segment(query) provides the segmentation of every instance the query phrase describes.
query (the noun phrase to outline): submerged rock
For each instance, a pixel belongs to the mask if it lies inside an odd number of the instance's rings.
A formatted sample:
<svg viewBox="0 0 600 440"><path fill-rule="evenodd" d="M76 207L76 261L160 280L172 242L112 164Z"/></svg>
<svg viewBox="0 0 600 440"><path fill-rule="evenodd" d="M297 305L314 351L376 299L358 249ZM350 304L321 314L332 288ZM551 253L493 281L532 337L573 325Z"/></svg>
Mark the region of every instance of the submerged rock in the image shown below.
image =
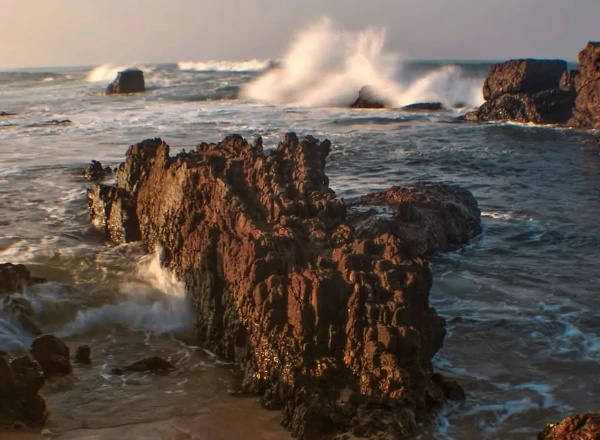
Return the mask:
<svg viewBox="0 0 600 440"><path fill-rule="evenodd" d="M416 103L407 105L402 107L401 109L407 111L435 111L442 110L443 106L441 102L424 102L420 103Z"/></svg>
<svg viewBox="0 0 600 440"><path fill-rule="evenodd" d="M39 391L44 386L45 378L39 364L27 356L11 359L7 353L0 352L0 428L9 427L22 424L32 427L44 425L48 421L49 413L45 400L39 395Z"/></svg>
<svg viewBox="0 0 600 440"><path fill-rule="evenodd" d="M108 166L104 167L102 163L96 160L92 160L90 165L85 168L83 173L85 178L92 181L100 181L104 180L107 175L112 174L112 169Z"/></svg>
<svg viewBox="0 0 600 440"><path fill-rule="evenodd" d="M43 278L32 277L27 267L21 264L1 263L0 266L0 295L22 292L27 285L30 285L45 282Z"/></svg>
<svg viewBox="0 0 600 440"><path fill-rule="evenodd" d="M573 415L567 417L558 423L551 423L547 424L542 432L538 434L538 440L596 440L600 439L600 411L594 411L583 414Z"/></svg>
<svg viewBox="0 0 600 440"><path fill-rule="evenodd" d="M194 151L171 156L169 146L160 139L148 140L128 148L126 161L118 168L116 186L99 185L87 192L93 222L117 242L143 239L150 249L163 248L162 264L184 281L196 313L196 331L199 342L226 360L239 362L245 373L243 389L261 396L264 407L283 410L282 423L297 438L332 438L342 431L373 438L401 438L418 433L417 419L447 400L443 377L433 374L431 359L441 347L445 333L445 320L437 314L428 301L432 278L428 263L416 256L449 246L447 241L417 249L409 249L396 229L362 235L359 221L354 222L343 201L336 198L325 172L325 161L331 149L330 142L307 137L300 139L291 132L270 155L265 155L260 137L253 145L235 134L216 144L199 144ZM414 195L416 212L425 212L428 205L460 203L457 190L453 198L440 188L438 202ZM463 220L446 219L444 226L458 225L457 240L466 240L476 225L460 230ZM460 209L450 206L443 212L449 217L465 215ZM465 211L471 213L472 197L464 195ZM435 217L423 214L425 222Z"/></svg>
<svg viewBox="0 0 600 440"><path fill-rule="evenodd" d="M91 364L91 347L87 345L84 345L80 346L76 349L75 362L83 364Z"/></svg>
<svg viewBox="0 0 600 440"><path fill-rule="evenodd" d="M145 82L143 73L141 70L133 69L119 72L116 78L107 88L106 93L107 95L114 94L124 94L145 92Z"/></svg>
<svg viewBox="0 0 600 440"><path fill-rule="evenodd" d="M40 365L46 377L59 376L71 373L72 367L70 357L70 349L63 340L53 335L48 334L37 337L33 342L31 348L31 352L33 356Z"/></svg>
<svg viewBox="0 0 600 440"><path fill-rule="evenodd" d="M376 109L385 108L385 104L382 98L376 94L376 92L369 86L365 86L360 89L358 97L350 107L353 108L359 108Z"/></svg>
<svg viewBox="0 0 600 440"><path fill-rule="evenodd" d="M389 190L364 196L349 205L348 222L354 225L358 237L371 239L386 234L392 234L400 240L403 252L414 257L427 257L437 252L449 251L466 244L481 232L480 211L476 200L470 192L458 186L433 183L421 182L403 187L393 187Z"/></svg>
<svg viewBox="0 0 600 440"><path fill-rule="evenodd" d="M175 370L176 368L172 363L158 356L154 356L133 363L121 368L114 368L111 373L119 375L129 373L137 372L160 373L166 373Z"/></svg>

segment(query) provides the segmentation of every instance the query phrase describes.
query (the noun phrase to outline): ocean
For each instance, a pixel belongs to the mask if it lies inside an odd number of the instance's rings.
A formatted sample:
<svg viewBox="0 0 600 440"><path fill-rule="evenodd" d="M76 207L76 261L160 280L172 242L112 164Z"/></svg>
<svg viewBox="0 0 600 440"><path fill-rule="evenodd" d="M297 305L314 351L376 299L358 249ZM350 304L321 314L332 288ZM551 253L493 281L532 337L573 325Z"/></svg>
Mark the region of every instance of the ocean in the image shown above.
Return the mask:
<svg viewBox="0 0 600 440"><path fill-rule="evenodd" d="M262 410L255 399L236 397L240 379L236 368L195 345L191 334L193 315L181 283L160 267L158 255L146 255L140 245L110 246L93 229L87 214L86 189L91 186L81 173L93 158L113 167L123 160L127 146L147 138L161 137L176 151L237 133L250 140L262 135L266 149L275 147L287 131L331 140L334 147L326 165L332 188L346 201L372 191L422 180L459 184L474 193L482 211L484 233L463 249L437 256L430 262L435 278L430 302L448 321L448 334L434 362L436 368L465 387L467 400L440 409L432 426L424 426L423 439L531 439L547 422L597 407L600 388L598 377L600 357L600 228L600 158L595 132L503 123L476 124L455 122L456 117L482 103L481 87L490 63L476 62L408 62L383 50L383 36L371 30L323 46L328 29L311 29L313 40L304 35L278 60L180 62L169 64L135 64L145 72L147 93L106 97L105 88L126 65L27 69L0 72L0 110L17 114L0 117L0 261L26 264L36 274L52 282L30 288L28 292L45 331L60 335L73 347L84 343L92 346L93 367L76 366L74 377L55 381L43 390L54 414L46 434L64 438L132 438L289 439L278 423L279 413ZM409 112L398 110L356 110L347 108L365 83L373 85L397 106L426 101L441 101L447 109L435 112ZM111 367L154 354L171 358L180 369L170 376L127 379L109 374ZM25 351L33 339L15 324L0 316L0 349L17 353Z"/></svg>

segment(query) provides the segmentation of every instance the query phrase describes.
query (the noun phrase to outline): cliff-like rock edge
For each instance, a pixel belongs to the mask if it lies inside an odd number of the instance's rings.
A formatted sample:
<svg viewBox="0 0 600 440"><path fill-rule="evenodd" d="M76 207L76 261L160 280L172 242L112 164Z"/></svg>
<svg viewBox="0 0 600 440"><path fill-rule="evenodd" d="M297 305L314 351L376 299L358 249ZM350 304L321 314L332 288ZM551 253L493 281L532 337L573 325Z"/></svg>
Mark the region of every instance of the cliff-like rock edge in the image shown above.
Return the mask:
<svg viewBox="0 0 600 440"><path fill-rule="evenodd" d="M150 249L162 247L162 262L185 282L196 311L196 329L199 342L227 360L239 362L245 373L244 390L261 396L264 407L282 410L282 424L296 436L303 439L330 438L343 432L376 439L400 439L417 433L417 420L450 398L464 397L459 386L434 373L431 359L442 346L446 323L428 303L432 276L424 257L435 251L458 247L480 232L480 212L472 195L459 187L439 185L418 188L405 197L392 191L358 201L351 216L343 200L337 199L324 172L331 143L308 137L300 140L292 133L269 155L264 154L260 137L252 146L236 134L217 144L199 144L194 151L170 156L169 146L158 138L130 146L125 162L118 169L116 186L98 185L87 191L92 221L116 243L144 240ZM444 241L438 247L418 231L423 221ZM382 217L378 210L386 199L391 215ZM423 252L408 244L409 239L420 240ZM366 223L367 211L378 217ZM456 221L445 217L458 215L467 216ZM440 218L446 223L435 226Z"/></svg>

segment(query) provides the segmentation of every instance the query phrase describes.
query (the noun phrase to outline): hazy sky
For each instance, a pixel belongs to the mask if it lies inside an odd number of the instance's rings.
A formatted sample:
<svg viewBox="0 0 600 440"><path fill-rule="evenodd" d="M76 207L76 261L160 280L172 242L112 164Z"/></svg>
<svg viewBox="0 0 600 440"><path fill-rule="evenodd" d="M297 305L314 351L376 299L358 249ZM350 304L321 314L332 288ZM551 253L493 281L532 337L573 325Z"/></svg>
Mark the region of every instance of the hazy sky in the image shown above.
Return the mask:
<svg viewBox="0 0 600 440"><path fill-rule="evenodd" d="M241 60L255 58L278 57L296 30L320 16L327 15L342 26L358 29L371 24L388 28L388 48L402 53L412 59L503 59L519 57L554 57L574 60L588 40L600 40L600 0L260 0L0 0L0 27L2 34L0 45L0 68L39 66L118 64L166 61L224 59Z"/></svg>

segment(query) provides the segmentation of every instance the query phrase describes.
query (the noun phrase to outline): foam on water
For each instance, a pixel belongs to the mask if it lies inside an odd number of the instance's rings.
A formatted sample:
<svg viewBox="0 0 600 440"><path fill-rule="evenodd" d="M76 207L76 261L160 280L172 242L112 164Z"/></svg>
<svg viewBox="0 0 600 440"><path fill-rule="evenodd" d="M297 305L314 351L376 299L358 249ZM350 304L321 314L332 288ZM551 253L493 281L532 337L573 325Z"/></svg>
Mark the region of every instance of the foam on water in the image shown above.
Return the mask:
<svg viewBox="0 0 600 440"><path fill-rule="evenodd" d="M413 81L404 78L401 55L385 50L385 30L369 27L357 33L339 28L329 18L323 18L297 34L281 61L280 66L267 72L259 78L243 87L243 97L273 103L312 106L346 106L353 102L361 86L370 85L375 93L386 100L392 108L419 102L440 101L448 108L460 103L473 107L483 103L481 88L482 80L465 78L461 69L452 65L439 68Z"/></svg>
<svg viewBox="0 0 600 440"><path fill-rule="evenodd" d="M185 71L214 72L260 72L265 70L273 65L273 60L267 59L264 60L256 59L244 61L218 61L214 60L204 61L180 61L178 64L178 69Z"/></svg>

